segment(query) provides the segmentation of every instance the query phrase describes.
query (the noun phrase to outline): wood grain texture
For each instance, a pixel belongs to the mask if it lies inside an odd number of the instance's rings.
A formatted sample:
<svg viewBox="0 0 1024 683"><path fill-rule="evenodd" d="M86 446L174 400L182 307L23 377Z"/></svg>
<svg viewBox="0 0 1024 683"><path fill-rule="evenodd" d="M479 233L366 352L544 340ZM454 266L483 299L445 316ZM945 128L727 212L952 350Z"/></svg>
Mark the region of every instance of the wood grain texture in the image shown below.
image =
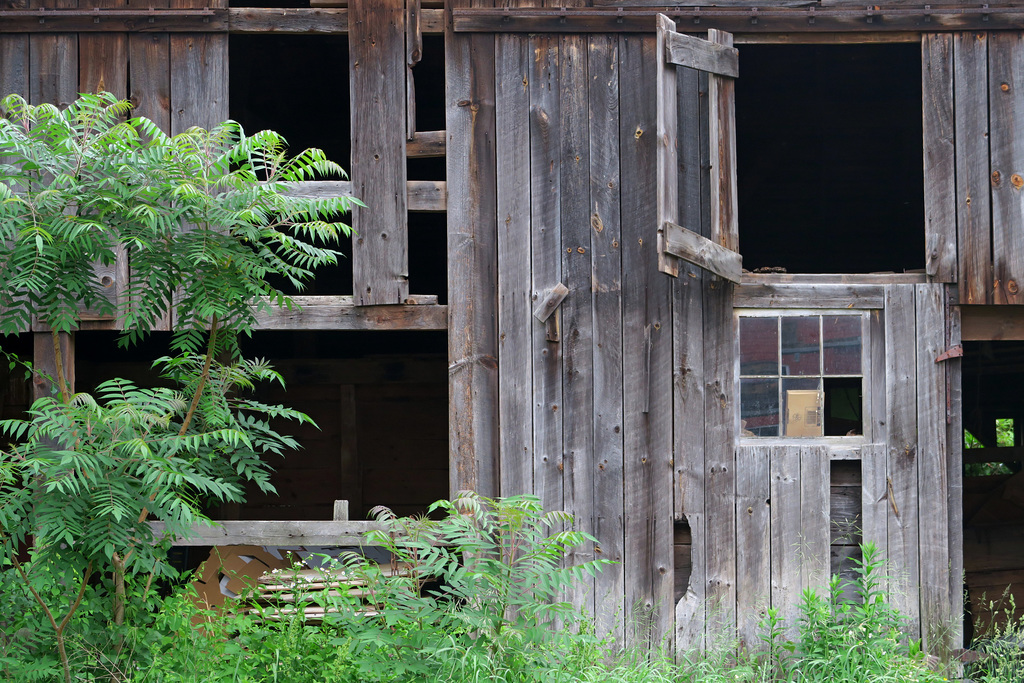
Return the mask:
<svg viewBox="0 0 1024 683"><path fill-rule="evenodd" d="M0 63L3 67L0 71L0 96L16 93L27 99L29 95L30 65L30 37L26 34L1 34L0 39Z"/></svg>
<svg viewBox="0 0 1024 683"><path fill-rule="evenodd" d="M1024 231L1021 226L1024 222L1024 134L1020 123L1024 114L1024 35L1020 32L992 32L989 37L989 52L988 95L990 111L990 171L992 208L993 304L1024 304Z"/></svg>
<svg viewBox="0 0 1024 683"><path fill-rule="evenodd" d="M735 288L735 303L736 307L767 308L877 309L884 308L884 289L882 285L777 284L744 284Z"/></svg>
<svg viewBox="0 0 1024 683"><path fill-rule="evenodd" d="M702 647L706 620L707 556L708 536L705 512L705 452L703 310L704 271L683 262L678 279L673 284L673 332L674 360L673 367L675 520L686 520L692 537L690 571L687 584L675 609L676 624L675 641L677 653ZM707 138L707 75L688 68L678 68L676 72L678 101L679 208L681 222L698 227L705 236L710 234L708 149Z"/></svg>
<svg viewBox="0 0 1024 683"><path fill-rule="evenodd" d="M381 306L359 306L351 296L300 296L292 298L297 305L291 309L272 308L257 313L256 328L267 330L447 330L448 306L436 305L436 297L410 297L409 301L432 302L412 304Z"/></svg>
<svg viewBox="0 0 1024 683"><path fill-rule="evenodd" d="M530 57L527 38L520 36L497 36L496 41L496 143L497 165L498 334L500 453L500 491L503 496L533 493L533 414L532 329L536 321L532 318L531 284L530 157L529 103L528 74Z"/></svg>
<svg viewBox="0 0 1024 683"><path fill-rule="evenodd" d="M887 466L886 447L884 443L864 444L861 450L862 458L862 538L864 543L872 543L880 550L880 557L888 557L888 524L890 507L886 471ZM883 577L882 588L888 590L888 581Z"/></svg>
<svg viewBox="0 0 1024 683"><path fill-rule="evenodd" d="M791 635L796 633L801 578L799 541L801 532L801 521L800 446L776 446L771 449L770 459L771 495L770 517L771 523L771 603L786 621L786 633Z"/></svg>
<svg viewBox="0 0 1024 683"><path fill-rule="evenodd" d="M79 36L79 91L91 93L102 91L111 92L119 98L127 98L128 54L128 36L123 33L86 33ZM92 6L99 8L127 8L127 0L93 0Z"/></svg>
<svg viewBox="0 0 1024 683"><path fill-rule="evenodd" d="M32 34L29 38L30 67L28 71L29 80L27 97L32 104L50 103L58 105L71 103L77 98L79 69L78 54L78 34ZM54 8L72 9L78 6L77 0L29 0L28 6L33 9Z"/></svg>
<svg viewBox="0 0 1024 683"><path fill-rule="evenodd" d="M963 469L962 368L962 359L954 358L944 363L947 397L946 434L947 460L947 501L949 544L949 592L953 614L961 614L964 606L963 583L965 558L964 551ZM961 343L962 326L961 307L954 305L959 299L955 286L947 285L945 293L945 343L947 348ZM954 644L963 642L964 623L958 619L952 621L949 637Z"/></svg>
<svg viewBox="0 0 1024 683"><path fill-rule="evenodd" d="M739 251L735 113L735 81L728 77L709 74L710 129L712 174L711 197L712 227L711 240L721 246L735 252ZM708 33L708 41L728 47L733 45L733 35L712 28Z"/></svg>
<svg viewBox="0 0 1024 683"><path fill-rule="evenodd" d="M484 495L495 495L498 489L497 459L493 456L498 452L498 399L496 297L497 234L496 205L493 189L496 179L494 98L495 94L494 37L485 35L455 36L448 27L445 34L446 130L448 134L446 164L449 197L448 226L449 368L449 427L451 492L470 488ZM468 6L468 0L453 0L452 7Z"/></svg>
<svg viewBox="0 0 1024 683"><path fill-rule="evenodd" d="M195 526L189 535L174 538L173 546L206 546L245 545L270 546L327 546L362 545L365 541L365 533L383 528L377 523L368 521L333 521L329 520L289 521L236 520L219 522L214 526ZM164 535L166 526L160 522L149 522L156 536Z"/></svg>
<svg viewBox="0 0 1024 683"><path fill-rule="evenodd" d="M539 300L562 279L561 245L560 182L558 144L560 139L559 86L559 54L557 38L546 36L529 38L530 143L532 296ZM535 491L546 509L562 509L563 503L562 402L562 344L549 340L545 325L532 324L534 439L534 477ZM562 315L556 310L547 321L549 325L557 325Z"/></svg>
<svg viewBox="0 0 1024 683"><path fill-rule="evenodd" d="M715 75L735 78L739 77L739 63L738 50L732 47L707 41L684 34L675 32L674 22L666 37L664 57L671 63L708 72ZM660 22L663 15L659 15Z"/></svg>
<svg viewBox="0 0 1024 683"><path fill-rule="evenodd" d="M892 591L893 605L909 618L907 629L911 638L920 638L919 577L919 514L916 368L917 352L914 285L893 285L886 287L885 329L887 445L888 533L888 554L894 573Z"/></svg>
<svg viewBox="0 0 1024 683"><path fill-rule="evenodd" d="M595 578L595 612L598 636L613 636L617 642L623 642L624 626L618 615L625 614L623 499L623 420L621 222L619 211L620 172L619 165L619 97L620 93L618 39L613 36L591 36L589 40L589 107L590 129L589 141L590 247L592 267L593 345L593 401L594 459L592 471L594 494L593 533L597 539L595 556L618 563L607 567Z"/></svg>
<svg viewBox="0 0 1024 683"><path fill-rule="evenodd" d="M350 80L352 120L352 162L351 175L354 191L368 206L353 209L353 227L356 233L352 241L353 291L359 303L364 305L400 303L408 294L408 225L406 191L406 58L404 46L404 0L353 0L350 7Z"/></svg>
<svg viewBox="0 0 1024 683"><path fill-rule="evenodd" d="M656 73L655 36L621 36L620 41L620 101L632 103L629 110L620 110L620 149L623 281L624 475L626 604L632 608L626 622L638 625L628 642L652 645L668 634L672 623L673 567L672 543L673 525L671 444L672 432L672 345L670 281L657 268L657 243L653 232L656 191L656 106L654 89L650 87Z"/></svg>
<svg viewBox="0 0 1024 683"><path fill-rule="evenodd" d="M57 372L56 357L53 338L51 332L33 332L33 350L32 401L51 396L56 394L58 390L56 384ZM59 333L62 365L65 379L69 392L75 392L75 339L73 334Z"/></svg>
<svg viewBox="0 0 1024 683"><path fill-rule="evenodd" d="M772 500L770 469L771 447L763 445L737 447L736 472L737 543L742 552L737 552L737 628L741 646L753 651L761 650L765 645L757 638L771 602L771 520Z"/></svg>
<svg viewBox="0 0 1024 683"><path fill-rule="evenodd" d="M698 266L718 276L737 284L741 282L742 270L742 261L740 255L736 252L721 246L707 238L671 222L665 222L662 227L664 238L664 250L671 255Z"/></svg>
<svg viewBox="0 0 1024 683"><path fill-rule="evenodd" d="M953 648L961 646L950 639L949 625L960 618L960 610L954 612L949 577L950 562L948 493L947 391L945 366L933 360L946 348L945 301L945 286L937 284L916 286L917 366L918 483L921 611L923 645L928 652L948 659Z"/></svg>
<svg viewBox="0 0 1024 683"><path fill-rule="evenodd" d="M938 282L954 282L957 278L956 206L953 82L953 39L951 34L932 34L922 35L922 69L925 213L926 272Z"/></svg>
<svg viewBox="0 0 1024 683"><path fill-rule="evenodd" d="M800 594L809 589L824 595L830 573L830 450L827 446L809 445L800 448Z"/></svg>
<svg viewBox="0 0 1024 683"><path fill-rule="evenodd" d="M171 92L171 134L175 135L197 125L208 129L228 119L228 40L226 35L220 34L173 34L169 39ZM227 0L170 0L170 8L227 7Z"/></svg>
<svg viewBox="0 0 1024 683"><path fill-rule="evenodd" d="M984 33L958 33L954 35L955 128L959 290L961 303L972 304L992 303L991 216L989 149L989 119L987 89L988 49L988 35Z"/></svg>
<svg viewBox="0 0 1024 683"><path fill-rule="evenodd" d="M441 213L447 210L447 181L409 180L406 184L407 208L408 212ZM352 181L320 180L318 181L307 181L290 184L288 194L295 196L322 198L344 196L357 196Z"/></svg>
<svg viewBox="0 0 1024 683"><path fill-rule="evenodd" d="M589 80L587 38L581 35L568 35L559 37L560 133L559 150L562 278L571 293L561 304L563 371L563 410L564 508L573 515L575 528L588 531L594 529L594 424L593 362L594 358L590 187ZM572 602L579 609L594 613L594 583L585 579L573 593ZM571 565L594 558L594 545L586 542L569 553L566 559Z"/></svg>
<svg viewBox="0 0 1024 683"><path fill-rule="evenodd" d="M656 65L657 143L656 220L658 261L659 271L678 277L679 269L678 260L666 252L664 228L667 222L678 223L679 166L678 161L678 110L677 77L675 67L667 62L668 46L670 38L674 33L676 26L667 16L658 14L657 18L656 45L657 61Z"/></svg>

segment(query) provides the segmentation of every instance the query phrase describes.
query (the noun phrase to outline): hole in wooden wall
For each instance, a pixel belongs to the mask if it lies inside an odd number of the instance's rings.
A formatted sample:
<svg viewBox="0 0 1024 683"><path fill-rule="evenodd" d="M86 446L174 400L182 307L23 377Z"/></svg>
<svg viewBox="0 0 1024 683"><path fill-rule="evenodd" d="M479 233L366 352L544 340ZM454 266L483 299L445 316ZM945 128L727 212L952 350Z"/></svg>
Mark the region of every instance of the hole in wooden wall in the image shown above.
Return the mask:
<svg viewBox="0 0 1024 683"><path fill-rule="evenodd" d="M861 557L860 544L862 540L862 470L860 460L835 460L830 463L830 574L841 576L845 587L855 578L854 570L855 564ZM844 591L844 596L848 599L853 599L848 587Z"/></svg>
<svg viewBox="0 0 1024 683"><path fill-rule="evenodd" d="M740 48L742 71L736 85L740 247L746 269L777 266L797 273L861 273L924 268L923 167L920 46L916 44L878 45L745 45Z"/></svg>
<svg viewBox="0 0 1024 683"><path fill-rule="evenodd" d="M674 543L673 547L674 567L674 599L673 604L677 604L685 595L689 587L690 578L692 573L692 534L688 520L684 519L674 522Z"/></svg>

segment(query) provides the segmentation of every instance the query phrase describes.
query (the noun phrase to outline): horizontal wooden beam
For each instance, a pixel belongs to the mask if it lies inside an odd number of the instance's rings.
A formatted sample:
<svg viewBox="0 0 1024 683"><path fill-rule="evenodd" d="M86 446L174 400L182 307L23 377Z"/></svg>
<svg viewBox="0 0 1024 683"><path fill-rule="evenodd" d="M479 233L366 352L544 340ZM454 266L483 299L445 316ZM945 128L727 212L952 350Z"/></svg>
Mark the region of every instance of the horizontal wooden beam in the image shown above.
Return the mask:
<svg viewBox="0 0 1024 683"><path fill-rule="evenodd" d="M125 32L133 33L160 32L227 32L239 34L295 34L328 35L347 34L349 30L348 8L315 5L308 8L256 8L244 7L225 9L169 9L165 8L133 9L101 8L95 9L36 9L26 10L0 9L0 33ZM421 14L421 33L439 35L444 32L444 17L442 9L422 9Z"/></svg>
<svg viewBox="0 0 1024 683"><path fill-rule="evenodd" d="M739 53L736 48L714 43L677 32L672 31L666 33L665 59L670 63L733 78L739 77Z"/></svg>
<svg viewBox="0 0 1024 683"><path fill-rule="evenodd" d="M740 283L742 275L742 260L740 254L724 247L694 232L667 221L663 224L665 252L677 257L733 282Z"/></svg>
<svg viewBox="0 0 1024 683"><path fill-rule="evenodd" d="M738 308L798 308L821 309L884 309L884 285L810 284L758 284L748 283L745 279L734 291L734 306Z"/></svg>
<svg viewBox="0 0 1024 683"><path fill-rule="evenodd" d="M963 341L1010 340L1024 340L1024 307L1008 305L977 306L967 305L961 307L961 322L962 326L961 337Z"/></svg>
<svg viewBox="0 0 1024 683"><path fill-rule="evenodd" d="M176 538L173 544L179 546L217 546L240 545L271 546L332 546L361 545L365 543L365 533L383 528L379 523L367 521L225 521L215 522L216 526L195 526L189 535ZM165 525L160 522L150 522L150 526L157 535L165 533Z"/></svg>
<svg viewBox="0 0 1024 683"><path fill-rule="evenodd" d="M409 180L407 184L407 204L409 212L445 212L447 208L447 187L445 181L431 181ZM319 198L343 196L353 196L351 181L307 181L292 184L290 194L294 196ZM372 198L359 198L368 204L372 204Z"/></svg>
<svg viewBox="0 0 1024 683"><path fill-rule="evenodd" d="M466 8L452 10L454 30L458 32L511 33L562 33L655 32L655 14L664 13L677 22L679 32L702 33L712 28L734 33L821 32L951 31L1013 29L1024 28L1024 8L1007 6L909 6L905 5L815 6L786 7L782 4L759 3L754 8L748 1L739 6L700 7L703 1L688 4L686 9L666 9L663 2L656 8L560 8L556 9ZM722 5L718 0L704 0L707 4Z"/></svg>
<svg viewBox="0 0 1024 683"><path fill-rule="evenodd" d="M858 284L875 285L898 284L923 284L928 282L928 278L923 272L917 273L876 273L854 274L816 274L794 273L770 273L766 274L743 272L742 284Z"/></svg>
<svg viewBox="0 0 1024 683"><path fill-rule="evenodd" d="M444 157L446 154L446 131L431 131L415 132L412 139L407 142L406 147L406 153L407 157L427 158L428 157Z"/></svg>
<svg viewBox="0 0 1024 683"><path fill-rule="evenodd" d="M437 304L437 296L410 296L406 305L393 305L357 306L351 296L297 296L291 298L297 306L290 310L278 308L257 314L257 330L447 330L447 306Z"/></svg>

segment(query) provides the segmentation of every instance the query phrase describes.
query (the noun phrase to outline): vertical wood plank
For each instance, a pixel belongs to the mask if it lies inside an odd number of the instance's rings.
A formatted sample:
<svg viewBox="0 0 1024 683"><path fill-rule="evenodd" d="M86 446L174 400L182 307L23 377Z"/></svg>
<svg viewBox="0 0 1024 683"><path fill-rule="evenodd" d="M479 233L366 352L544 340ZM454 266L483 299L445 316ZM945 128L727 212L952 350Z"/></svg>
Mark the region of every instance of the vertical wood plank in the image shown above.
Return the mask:
<svg viewBox="0 0 1024 683"><path fill-rule="evenodd" d="M228 36L224 34L196 33L171 34L169 39L171 90L171 134L176 135L195 125L210 129L228 118ZM170 0L169 7L176 8L227 7L227 0Z"/></svg>
<svg viewBox="0 0 1024 683"><path fill-rule="evenodd" d="M350 513L357 519L362 519L366 516L363 510L362 491L359 466L357 436L358 431L357 408L355 385L345 384L339 386L339 423L340 439L339 460L341 495L348 501Z"/></svg>
<svg viewBox="0 0 1024 683"><path fill-rule="evenodd" d="M530 55L527 37L507 34L496 37L496 120L498 292L499 356L500 491L503 496L533 493L533 432L532 327L539 322L532 318L531 288L531 266L529 84Z"/></svg>
<svg viewBox="0 0 1024 683"><path fill-rule="evenodd" d="M675 519L686 519L691 531L691 574L686 592L676 607L676 653L702 647L706 616L706 559L704 427L703 270L690 264L680 263L680 274L673 284L674 414ZM707 75L688 68L677 67L679 190L680 222L707 237L710 229L707 123Z"/></svg>
<svg viewBox="0 0 1024 683"><path fill-rule="evenodd" d="M888 285L885 294L885 339L887 422L888 428L887 451L887 487L889 496L888 523L888 555L894 573L891 591L893 604L909 618L908 635L912 638L920 638L918 460L917 427L917 398L915 376L917 366L915 312L915 294L913 285Z"/></svg>
<svg viewBox="0 0 1024 683"><path fill-rule="evenodd" d="M953 37L947 33L922 34L922 73L924 164L924 200L926 243L926 272L937 282L955 282L957 277L956 199L955 171L956 167L954 134L953 99Z"/></svg>
<svg viewBox="0 0 1024 683"><path fill-rule="evenodd" d="M989 140L991 164L993 278L994 285L993 302L997 304L1024 304L1024 234L1024 145L1024 134L1020 130L1020 122L1024 116L1024 35L1020 32L1000 32L992 32L989 37L989 55L988 92L991 132Z"/></svg>
<svg viewBox="0 0 1024 683"><path fill-rule="evenodd" d="M449 396L450 485L452 492L469 488L489 497L497 493L498 400L496 300L497 230L495 188L496 167L494 98L495 94L494 36L482 34L454 34L449 13L445 27L446 128L447 132L446 165L448 204ZM452 0L451 7L470 7L470 0Z"/></svg>
<svg viewBox="0 0 1024 683"><path fill-rule="evenodd" d="M947 470L949 555L950 564L949 577L949 590L953 615L958 617L964 612L963 502L963 480L962 457L963 436L962 413L962 358L953 358L943 363L946 373L947 408L946 421ZM954 305L958 300L957 287L947 285L945 296L946 318L946 348L961 344L961 322L959 306ZM955 618L951 625L950 640L954 648L968 646L963 641L963 619Z"/></svg>
<svg viewBox="0 0 1024 683"><path fill-rule="evenodd" d="M566 34L559 37L560 125L560 192L562 280L571 292L562 303L563 403L564 508L574 516L576 528L592 532L594 507L594 431L593 336L592 251L591 247L588 71L586 35ZM585 580L574 590L573 603L592 615L594 607L594 585L592 580ZM587 543L573 550L566 560L573 564L593 558L593 543Z"/></svg>
<svg viewBox="0 0 1024 683"><path fill-rule="evenodd" d="M355 233L352 246L354 296L360 305L404 303L408 296L408 222L406 188L406 91L405 16L404 0L353 0L350 6L350 78L352 121L352 153L351 174L354 191L368 206L354 208L352 217Z"/></svg>
<svg viewBox="0 0 1024 683"><path fill-rule="evenodd" d="M879 548L880 557L888 557L888 537L889 501L886 469L887 463L885 443L877 443L863 445L861 450L862 482L862 543L872 543ZM882 588L888 591L888 580L883 578Z"/></svg>
<svg viewBox="0 0 1024 683"><path fill-rule="evenodd" d="M535 299L562 280L559 193L560 178L558 148L560 136L558 49L557 37L537 35L529 38L531 59L529 83L530 97L530 134L532 254L532 292ZM546 509L562 509L563 496L561 343L548 339L545 326L533 321L530 326L533 331L534 471L535 492L541 499ZM557 309L548 320L556 324L562 314Z"/></svg>
<svg viewBox="0 0 1024 683"><path fill-rule="evenodd" d="M622 210L623 308L624 435L626 602L633 610L626 618L636 625L635 644L653 644L669 633L673 616L672 603L673 590L672 421L671 408L672 346L670 281L657 269L657 240L653 232L656 189L656 111L654 90L650 88L656 72L655 36L622 35L620 39L620 100L632 106L620 112L620 155Z"/></svg>
<svg viewBox="0 0 1024 683"><path fill-rule="evenodd" d="M56 356L51 332L34 332L33 337L33 352L32 401L57 394L56 380L57 376ZM65 379L69 392L74 392L75 384L75 353L74 334L59 333L63 369Z"/></svg>
<svg viewBox="0 0 1024 683"><path fill-rule="evenodd" d="M989 117L987 92L988 74L988 35L984 33L957 33L954 37L954 76L956 179L960 302L968 304L988 304L993 302L992 289L993 274L991 258L991 210L989 163Z"/></svg>
<svg viewBox="0 0 1024 683"><path fill-rule="evenodd" d="M168 34L152 33L130 33L128 37L130 96L134 106L133 115L146 117L152 120L165 132L170 133L170 40ZM133 9L153 7L158 8L169 6L169 0L128 0L128 6Z"/></svg>
<svg viewBox="0 0 1024 683"><path fill-rule="evenodd" d="M762 445L737 447L736 469L737 544L742 550L737 559L737 624L740 647L755 651L760 650L762 645L759 640L760 626L771 604L771 503L770 448Z"/></svg>
<svg viewBox="0 0 1024 683"><path fill-rule="evenodd" d="M785 621L785 630L790 638L796 633L800 587L799 535L800 531L800 446L777 446L770 449L771 502L770 507L771 537L771 604Z"/></svg>
<svg viewBox="0 0 1024 683"><path fill-rule="evenodd" d="M709 78L710 136L713 145L712 160L714 182L711 186L712 241L734 251L739 251L735 113L735 79L711 74ZM729 33L710 28L707 39L714 43L732 47L734 37Z"/></svg>
<svg viewBox="0 0 1024 683"><path fill-rule="evenodd" d="M946 349L944 285L936 283L916 285L917 369L918 477L921 616L923 644L927 651L947 659L953 646L950 637L951 624L960 615L953 611L948 579L950 567L949 542L948 453L946 423L946 394L945 367L934 360Z"/></svg>
<svg viewBox="0 0 1024 683"><path fill-rule="evenodd" d="M828 446L809 446L800 447L800 591L812 589L823 595L830 573L830 460Z"/></svg>
<svg viewBox="0 0 1024 683"><path fill-rule="evenodd" d="M678 208L679 170L677 155L677 84L676 67L666 61L667 35L676 30L676 23L660 13L657 17L656 42L656 65L657 129L657 175L656 218L658 262L659 270L674 276L679 275L679 259L666 253L664 249L664 225L666 221L679 224Z"/></svg>
<svg viewBox="0 0 1024 683"><path fill-rule="evenodd" d="M29 95L30 65L29 34L10 34L0 34L0 65L4 65L0 69L0 98L16 93L27 99Z"/></svg>
<svg viewBox="0 0 1024 683"><path fill-rule="evenodd" d="M622 301L619 149L619 70L618 37L610 35L592 35L589 40L590 176L590 248L592 256L594 403L593 411L594 449L594 535L598 539L595 555L618 563L604 569L595 579L595 610L598 637L610 637L622 644L624 633L622 618L625 608L623 504Z"/></svg>
<svg viewBox="0 0 1024 683"><path fill-rule="evenodd" d="M128 96L127 88L128 64L128 36L124 33L92 33L84 32L79 35L79 91L89 93L104 91L111 92L120 99ZM107 8L127 8L127 0L93 0L90 7Z"/></svg>
<svg viewBox="0 0 1024 683"><path fill-rule="evenodd" d="M71 33L39 33L29 35L30 58L28 99L34 104L48 103L58 105L71 103L78 95L78 35ZM29 5L32 9L45 8L73 9L78 6L77 0L30 0Z"/></svg>

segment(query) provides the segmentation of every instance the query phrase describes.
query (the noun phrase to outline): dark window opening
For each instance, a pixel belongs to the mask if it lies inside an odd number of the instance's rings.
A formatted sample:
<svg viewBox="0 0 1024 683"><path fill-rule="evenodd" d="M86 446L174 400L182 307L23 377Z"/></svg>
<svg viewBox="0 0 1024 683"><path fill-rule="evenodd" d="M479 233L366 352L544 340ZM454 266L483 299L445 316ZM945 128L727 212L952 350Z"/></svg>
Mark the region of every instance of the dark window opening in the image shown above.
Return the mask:
<svg viewBox="0 0 1024 683"><path fill-rule="evenodd" d="M744 45L741 49L741 76L736 82L740 249L746 270L780 267L794 273L843 273L902 272L924 267L923 168L920 47L916 44L881 45Z"/></svg>

